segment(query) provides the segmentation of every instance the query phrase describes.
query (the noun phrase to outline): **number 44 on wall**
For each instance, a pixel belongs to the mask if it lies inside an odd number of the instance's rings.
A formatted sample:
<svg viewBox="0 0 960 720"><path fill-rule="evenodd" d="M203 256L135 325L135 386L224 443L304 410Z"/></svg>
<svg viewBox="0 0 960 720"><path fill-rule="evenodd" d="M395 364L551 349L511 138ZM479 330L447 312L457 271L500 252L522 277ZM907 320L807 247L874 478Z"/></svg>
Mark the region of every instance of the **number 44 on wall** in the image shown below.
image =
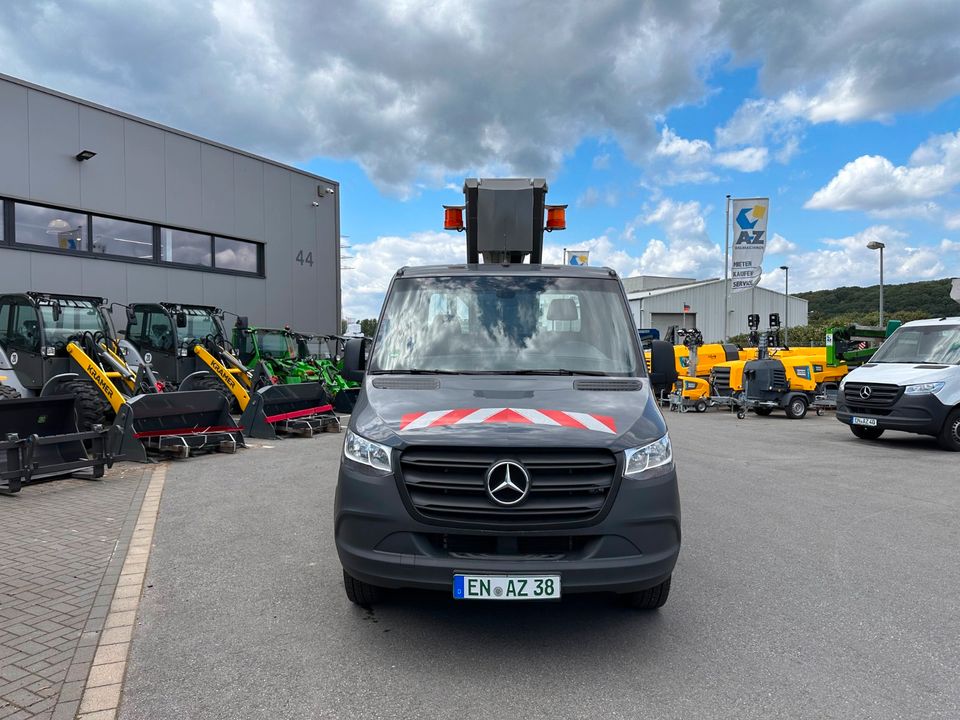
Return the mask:
<svg viewBox="0 0 960 720"><path fill-rule="evenodd" d="M312 250L305 255L303 250L301 249L298 253L295 259L295 262L302 266L306 264L312 267L314 263L312 255Z"/></svg>

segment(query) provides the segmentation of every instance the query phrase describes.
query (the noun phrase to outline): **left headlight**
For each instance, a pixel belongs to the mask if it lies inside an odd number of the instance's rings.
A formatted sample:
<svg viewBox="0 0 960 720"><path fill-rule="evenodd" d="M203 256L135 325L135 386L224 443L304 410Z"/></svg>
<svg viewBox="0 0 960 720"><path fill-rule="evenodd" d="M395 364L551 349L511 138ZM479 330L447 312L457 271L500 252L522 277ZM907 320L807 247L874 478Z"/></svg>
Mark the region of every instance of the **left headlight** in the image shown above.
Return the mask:
<svg viewBox="0 0 960 720"><path fill-rule="evenodd" d="M669 435L665 433L663 437L652 443L641 447L629 449L625 451L626 462L623 476L634 478L640 477L645 471L670 464L672 460L672 448Z"/></svg>
<svg viewBox="0 0 960 720"><path fill-rule="evenodd" d="M944 386L945 382L933 382L929 383L914 384L906 386L905 394L912 395L932 394L940 391Z"/></svg>
<svg viewBox="0 0 960 720"><path fill-rule="evenodd" d="M360 464L366 465L387 474L392 471L391 456L391 448L369 440L347 429L344 445L344 455L349 459Z"/></svg>

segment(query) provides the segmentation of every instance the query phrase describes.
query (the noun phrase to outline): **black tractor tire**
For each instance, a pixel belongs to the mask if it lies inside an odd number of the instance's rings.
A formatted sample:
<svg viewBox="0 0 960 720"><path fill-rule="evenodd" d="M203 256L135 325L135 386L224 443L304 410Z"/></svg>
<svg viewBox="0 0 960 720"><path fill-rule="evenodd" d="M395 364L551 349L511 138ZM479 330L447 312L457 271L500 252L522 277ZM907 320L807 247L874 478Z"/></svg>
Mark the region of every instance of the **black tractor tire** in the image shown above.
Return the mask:
<svg viewBox="0 0 960 720"><path fill-rule="evenodd" d="M655 610L661 608L666 604L669 594L671 583L671 577L668 577L665 581L654 587L639 592L629 593L620 596L623 604L628 607L641 610Z"/></svg>
<svg viewBox="0 0 960 720"><path fill-rule="evenodd" d="M708 406L705 400L701 399L695 402L694 408L697 413L702 413L706 412Z"/></svg>
<svg viewBox="0 0 960 720"><path fill-rule="evenodd" d="M771 415L773 409L765 407L757 407L759 408L754 408L754 412L759 416L763 416L765 417Z"/></svg>
<svg viewBox="0 0 960 720"><path fill-rule="evenodd" d="M344 570L343 575L344 588L349 601L363 607L369 607L383 599L385 592L383 588L366 583L356 579L351 576Z"/></svg>
<svg viewBox="0 0 960 720"><path fill-rule="evenodd" d="M851 425L850 427L851 431L857 438L865 440L877 440L884 432L883 428L859 426L860 425Z"/></svg>
<svg viewBox="0 0 960 720"><path fill-rule="evenodd" d="M64 394L72 395L75 399L75 411L78 430L82 432L89 431L96 425L107 426L113 423L115 415L112 407L102 393L92 382L83 380L73 380L63 384L62 389Z"/></svg>
<svg viewBox="0 0 960 720"><path fill-rule="evenodd" d="M949 451L960 452L960 409L954 409L948 416L938 437L938 442L941 448Z"/></svg>
<svg viewBox="0 0 960 720"><path fill-rule="evenodd" d="M785 410L787 417L791 419L801 419L805 417L808 407L808 403L805 398L798 396L797 397L791 398L786 407Z"/></svg>
<svg viewBox="0 0 960 720"><path fill-rule="evenodd" d="M226 398L229 406L229 412L232 414L239 414L240 410L238 401L229 388L214 375L211 373L196 379L194 383L195 389L202 390L213 390L218 392Z"/></svg>
<svg viewBox="0 0 960 720"><path fill-rule="evenodd" d="M16 399L21 397L20 392L16 389L10 386L0 384L0 400L9 399Z"/></svg>

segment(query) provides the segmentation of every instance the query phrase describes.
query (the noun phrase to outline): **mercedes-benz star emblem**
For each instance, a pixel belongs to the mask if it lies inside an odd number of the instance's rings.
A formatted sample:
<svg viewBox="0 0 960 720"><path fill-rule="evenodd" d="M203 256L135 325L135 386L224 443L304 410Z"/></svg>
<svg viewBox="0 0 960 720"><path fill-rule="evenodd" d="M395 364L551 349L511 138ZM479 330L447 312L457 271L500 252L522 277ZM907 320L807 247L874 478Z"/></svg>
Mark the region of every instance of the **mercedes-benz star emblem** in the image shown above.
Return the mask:
<svg viewBox="0 0 960 720"><path fill-rule="evenodd" d="M486 474L486 490L489 497L499 505L508 506L514 505L522 501L528 494L530 487L530 478L528 473L522 465L514 461L504 460L491 465Z"/></svg>
<svg viewBox="0 0 960 720"><path fill-rule="evenodd" d="M872 393L872 389L868 386L863 386L860 390L859 394L862 399L867 399L871 397Z"/></svg>

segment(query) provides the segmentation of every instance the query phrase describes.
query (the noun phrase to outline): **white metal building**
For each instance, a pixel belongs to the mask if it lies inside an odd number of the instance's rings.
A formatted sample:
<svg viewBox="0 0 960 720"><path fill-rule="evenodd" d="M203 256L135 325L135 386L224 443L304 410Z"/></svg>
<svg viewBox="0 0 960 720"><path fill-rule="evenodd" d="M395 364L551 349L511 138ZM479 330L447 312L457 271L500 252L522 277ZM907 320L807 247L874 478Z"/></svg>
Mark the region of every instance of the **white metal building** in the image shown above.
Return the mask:
<svg viewBox="0 0 960 720"><path fill-rule="evenodd" d="M770 313L778 312L785 327L807 325L808 301L799 298L782 293L759 287L752 290L730 295L728 324L725 332L723 323L724 307L724 279L695 281L685 278L675 278L675 284L663 286L661 278L655 278L658 288L630 291L638 285L650 287L637 278L626 278L625 284L637 328L656 328L663 335L671 325L700 329L706 342L720 341L726 336L748 332L747 320L750 313L760 314L761 329L766 329Z"/></svg>

